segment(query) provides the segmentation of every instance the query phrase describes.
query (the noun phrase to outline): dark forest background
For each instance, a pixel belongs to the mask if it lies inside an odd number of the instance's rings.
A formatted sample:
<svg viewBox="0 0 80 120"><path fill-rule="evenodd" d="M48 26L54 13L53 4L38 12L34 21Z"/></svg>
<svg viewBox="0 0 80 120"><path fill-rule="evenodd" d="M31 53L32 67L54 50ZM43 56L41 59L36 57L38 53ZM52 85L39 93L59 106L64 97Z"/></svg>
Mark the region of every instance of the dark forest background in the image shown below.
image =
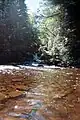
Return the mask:
<svg viewBox="0 0 80 120"><path fill-rule="evenodd" d="M45 0L40 3L40 7L35 15L29 15L27 6L25 4L25 0L0 0L0 64L10 64L14 63L21 64L26 62L24 61L40 61L40 63L49 65L68 66L75 66L80 67L80 15L79 11L80 7L80 0Z"/></svg>

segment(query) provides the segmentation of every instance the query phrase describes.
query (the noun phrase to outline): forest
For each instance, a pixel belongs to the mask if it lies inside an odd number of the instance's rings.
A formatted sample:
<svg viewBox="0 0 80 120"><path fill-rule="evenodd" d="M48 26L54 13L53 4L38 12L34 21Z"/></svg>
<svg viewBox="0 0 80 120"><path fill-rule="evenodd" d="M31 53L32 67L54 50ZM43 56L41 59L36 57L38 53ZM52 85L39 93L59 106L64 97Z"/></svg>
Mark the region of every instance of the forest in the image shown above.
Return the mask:
<svg viewBox="0 0 80 120"><path fill-rule="evenodd" d="M80 120L80 16L79 12L80 8L80 0L0 0L0 120ZM37 12L30 11L33 7ZM26 2L30 3L30 7L27 3ZM39 1L39 7L38 3Z"/></svg>
<svg viewBox="0 0 80 120"><path fill-rule="evenodd" d="M41 64L53 65L62 66L71 66L80 67L80 18L79 11L80 1L78 0L44 0L40 2L40 8L38 9L36 14L29 15L28 10L26 3L25 5L25 0L0 0L0 64L14 64L12 63L22 64L26 62L24 61L34 62L32 61L37 61L35 58L36 54Z"/></svg>

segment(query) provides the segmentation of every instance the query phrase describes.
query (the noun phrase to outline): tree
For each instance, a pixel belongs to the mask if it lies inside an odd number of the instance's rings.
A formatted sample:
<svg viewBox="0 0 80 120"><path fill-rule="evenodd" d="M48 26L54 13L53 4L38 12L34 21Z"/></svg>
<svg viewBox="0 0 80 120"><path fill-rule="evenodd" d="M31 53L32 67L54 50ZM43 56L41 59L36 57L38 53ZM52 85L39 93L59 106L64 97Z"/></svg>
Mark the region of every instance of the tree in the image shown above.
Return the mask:
<svg viewBox="0 0 80 120"><path fill-rule="evenodd" d="M53 64L55 64L56 58L57 57L60 62L60 63L57 64L73 65L76 64L80 64L80 45L80 36L79 31L80 31L79 27L80 25L79 18L80 20L80 15L78 13L80 4L79 0L75 1L76 0L44 0L46 1L42 2L40 9L37 16L39 22L40 38L43 46L46 46L44 47L44 51L48 54L52 56L53 60ZM47 49L45 50L45 47L47 47ZM59 55L56 55L57 54Z"/></svg>
<svg viewBox="0 0 80 120"><path fill-rule="evenodd" d="M24 61L27 56L28 58L27 53L33 54L37 49L38 45L38 38L35 32L35 30L32 24L30 23L29 18L27 11L27 8L24 2L26 1L24 0L13 0L15 1L11 0L1 0L0 5L0 13L1 17L0 18L0 44L1 42L0 47L1 51L0 52L0 57L1 59L2 57L2 61L0 58L0 62L1 64L4 63L13 62L17 62ZM3 58L6 58L6 62L5 59ZM2 47L3 46L5 47ZM3 60L4 59L4 62Z"/></svg>
<svg viewBox="0 0 80 120"><path fill-rule="evenodd" d="M55 0L55 4L59 4L63 6L64 8L64 19L62 29L64 32L63 31L64 36L67 36L68 40L67 44L66 45L68 49L69 53L69 58L71 58L71 62L69 59L71 65L75 65L78 66L76 65L80 66L80 28L79 30L80 26L80 21L79 23L80 19L79 11L80 9L80 1L78 0L74 1L76 0ZM54 0L49 0L53 3L51 4L54 4ZM65 27L65 31L64 29Z"/></svg>
<svg viewBox="0 0 80 120"><path fill-rule="evenodd" d="M58 4L56 5L51 3L50 1L46 0L45 1L41 3L40 11L39 11L37 16L38 18L39 24L40 36L39 36L41 40L42 44L42 46L44 46L43 54L45 50L46 54L52 56L48 58L50 58L50 60L47 60L50 62L54 64L55 64L55 62L58 64L62 63L60 64L62 64L67 62L68 60L68 48L64 46L66 45L68 40L66 36L63 35L61 31L63 31L62 28L63 23L64 19L64 9L62 5L58 5ZM48 49L45 49L46 48Z"/></svg>

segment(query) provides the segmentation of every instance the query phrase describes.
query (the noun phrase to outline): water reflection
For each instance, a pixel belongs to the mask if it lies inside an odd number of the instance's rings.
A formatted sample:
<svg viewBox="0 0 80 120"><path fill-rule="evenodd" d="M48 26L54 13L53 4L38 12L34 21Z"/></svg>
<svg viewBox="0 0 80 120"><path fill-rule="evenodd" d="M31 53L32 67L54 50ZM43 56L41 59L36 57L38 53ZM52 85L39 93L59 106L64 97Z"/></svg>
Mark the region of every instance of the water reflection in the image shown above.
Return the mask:
<svg viewBox="0 0 80 120"><path fill-rule="evenodd" d="M32 75L30 77L25 74L27 71L25 69L25 73L24 72L16 76L11 74L0 76L1 77L0 85L1 90L0 88L1 93L0 94L3 94L3 98L2 95L0 95L2 98L0 102L0 114L1 120L79 120L80 116L80 81L79 83L80 75L80 70L78 69L65 69L63 70L57 69L50 71L42 71L38 72L34 70L33 72L37 75L36 76ZM5 84L6 83L2 84L3 78L6 82L6 79L9 83L9 85ZM13 84L14 83L15 83L15 87L10 88ZM4 95L8 96L5 99ZM28 71L28 72L32 72L33 71ZM36 73L40 72L39 73L39 74ZM3 88L1 88L2 85ZM18 82L13 82L16 81ZM2 89L4 88L5 90ZM16 90L17 88L17 92ZM7 90L7 94L6 92Z"/></svg>

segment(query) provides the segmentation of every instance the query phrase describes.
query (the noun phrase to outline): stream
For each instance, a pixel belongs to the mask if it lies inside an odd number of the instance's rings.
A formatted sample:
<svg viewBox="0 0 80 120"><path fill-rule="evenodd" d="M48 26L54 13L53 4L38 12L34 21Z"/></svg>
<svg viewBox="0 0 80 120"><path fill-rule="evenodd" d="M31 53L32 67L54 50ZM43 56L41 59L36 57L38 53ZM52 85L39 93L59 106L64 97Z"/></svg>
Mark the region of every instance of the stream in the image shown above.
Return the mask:
<svg viewBox="0 0 80 120"><path fill-rule="evenodd" d="M0 66L0 120L79 120L80 118L80 69L76 68L66 68L54 67L50 68L46 67L31 67L21 66L17 67L11 66Z"/></svg>

